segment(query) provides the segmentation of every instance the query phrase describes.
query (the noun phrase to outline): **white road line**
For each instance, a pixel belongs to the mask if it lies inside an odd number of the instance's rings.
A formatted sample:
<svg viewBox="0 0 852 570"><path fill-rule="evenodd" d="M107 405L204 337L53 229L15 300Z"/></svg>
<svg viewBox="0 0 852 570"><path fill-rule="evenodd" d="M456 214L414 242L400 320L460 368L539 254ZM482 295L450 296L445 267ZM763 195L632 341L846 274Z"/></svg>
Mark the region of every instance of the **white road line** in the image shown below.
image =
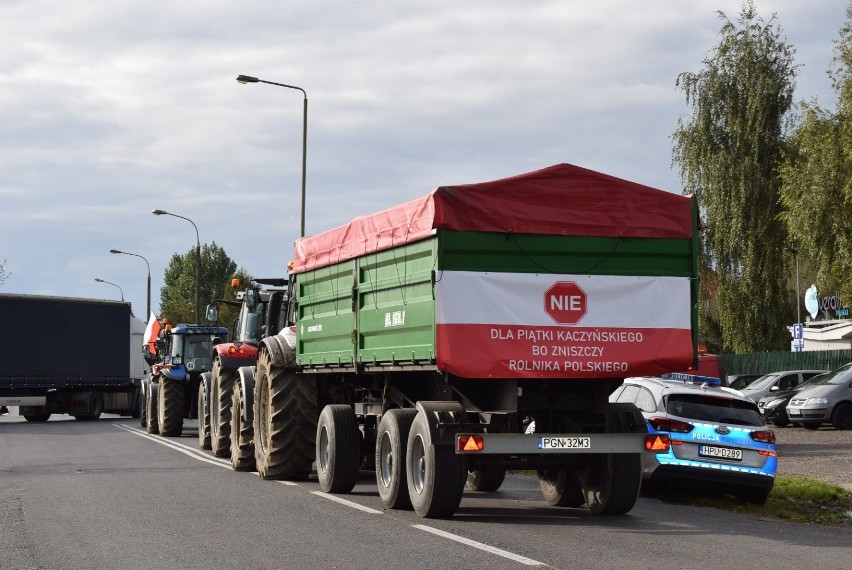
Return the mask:
<svg viewBox="0 0 852 570"><path fill-rule="evenodd" d="M421 530L476 548L514 561L529 566L546 566L541 562L472 540L428 526L418 524L411 527Z"/></svg>
<svg viewBox="0 0 852 570"><path fill-rule="evenodd" d="M347 506L372 514L382 515L384 512L367 507L354 502L343 499L339 497L322 492L316 491L311 491L311 493L317 496L334 501Z"/></svg>
<svg viewBox="0 0 852 570"><path fill-rule="evenodd" d="M231 468L230 462L222 459L209 457L201 450L190 447L185 445L143 432L142 430L121 424L112 424L117 427L135 435L145 438L167 447L174 449L191 457L220 467Z"/></svg>
<svg viewBox="0 0 852 570"><path fill-rule="evenodd" d="M278 481L280 484L288 486L299 486L299 483L294 482L290 481Z"/></svg>

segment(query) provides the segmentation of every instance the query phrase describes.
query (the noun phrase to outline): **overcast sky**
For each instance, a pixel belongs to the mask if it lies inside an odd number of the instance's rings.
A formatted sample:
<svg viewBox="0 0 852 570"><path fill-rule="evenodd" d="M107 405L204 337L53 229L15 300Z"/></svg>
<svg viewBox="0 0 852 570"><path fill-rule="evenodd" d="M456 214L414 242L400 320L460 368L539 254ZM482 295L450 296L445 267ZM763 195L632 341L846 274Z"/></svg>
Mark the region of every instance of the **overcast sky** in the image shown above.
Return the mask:
<svg viewBox="0 0 852 570"><path fill-rule="evenodd" d="M492 180L566 162L680 194L682 187L671 162L671 135L688 109L674 82L680 72L697 71L718 41L719 11L736 21L742 0L432 0L428 1L162 0L1 0L0 7L0 201L0 260L11 273L0 292L118 299L119 289L93 280L97 277L121 286L136 315L145 318L147 271L143 259L108 253L113 248L145 256L152 270L152 306L157 313L164 270L171 256L195 248L195 229L183 219L150 214L160 208L191 219L198 226L201 243L217 242L236 263L257 277L284 276L299 234L303 101L300 91L264 84L241 85L234 80L240 73L304 88L308 97L306 233L311 235L424 194L438 186ZM816 99L832 109L835 98L826 74L847 8L846 0L754 0L759 14L767 20L775 13L800 66L795 99Z"/></svg>

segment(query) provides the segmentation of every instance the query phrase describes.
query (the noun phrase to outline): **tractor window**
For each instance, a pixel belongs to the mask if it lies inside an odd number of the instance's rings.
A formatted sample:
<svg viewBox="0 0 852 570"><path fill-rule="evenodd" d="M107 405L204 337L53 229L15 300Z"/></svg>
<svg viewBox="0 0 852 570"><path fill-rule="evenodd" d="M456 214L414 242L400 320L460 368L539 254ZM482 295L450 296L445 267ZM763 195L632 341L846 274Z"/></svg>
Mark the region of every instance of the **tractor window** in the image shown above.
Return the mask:
<svg viewBox="0 0 852 570"><path fill-rule="evenodd" d="M245 342L257 344L259 338L259 334L263 312L265 308L265 303L258 303L253 312L246 311L244 306L241 312L236 339Z"/></svg>

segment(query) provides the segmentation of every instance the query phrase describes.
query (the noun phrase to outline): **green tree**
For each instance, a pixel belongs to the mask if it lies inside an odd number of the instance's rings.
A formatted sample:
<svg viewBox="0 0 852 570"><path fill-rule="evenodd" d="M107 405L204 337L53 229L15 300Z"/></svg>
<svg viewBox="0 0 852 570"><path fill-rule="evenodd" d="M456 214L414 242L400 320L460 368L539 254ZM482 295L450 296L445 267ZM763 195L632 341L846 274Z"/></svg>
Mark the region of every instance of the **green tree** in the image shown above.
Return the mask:
<svg viewBox="0 0 852 570"><path fill-rule="evenodd" d="M715 272L715 303L709 303L713 292L706 279L700 286L699 318L709 329L707 306L715 306L725 350L740 352L783 349L790 339L785 327L793 313L778 310L778 303L789 293L788 270L789 256L785 256L786 229L779 218L779 195L784 125L791 106L796 68L793 62L794 50L781 39L781 27L774 15L767 23L759 17L752 2L746 0L736 24L719 12L722 23L719 42L699 73L684 72L677 78L676 86L684 91L687 105L692 107L692 116L680 120L674 134L673 162L677 164L686 193L694 193L698 198L704 220L700 246L702 266Z"/></svg>
<svg viewBox="0 0 852 570"><path fill-rule="evenodd" d="M792 241L800 249L800 256L808 260L817 267L818 290L832 294L837 289L846 306L852 303L852 218L847 213L852 206L852 2L847 8L847 20L841 28L829 74L837 97L835 113L822 109L816 101L802 103L802 110L790 139L789 149L782 171L783 183L781 197L785 210L782 216L787 225Z"/></svg>
<svg viewBox="0 0 852 570"><path fill-rule="evenodd" d="M196 252L194 247L185 254L174 254L165 271L160 303L161 315L173 324L195 322L195 270ZM202 319L205 306L210 299L223 297L226 286L237 267L221 247L216 245L215 241L211 244L203 244L201 249L200 304L199 312Z"/></svg>

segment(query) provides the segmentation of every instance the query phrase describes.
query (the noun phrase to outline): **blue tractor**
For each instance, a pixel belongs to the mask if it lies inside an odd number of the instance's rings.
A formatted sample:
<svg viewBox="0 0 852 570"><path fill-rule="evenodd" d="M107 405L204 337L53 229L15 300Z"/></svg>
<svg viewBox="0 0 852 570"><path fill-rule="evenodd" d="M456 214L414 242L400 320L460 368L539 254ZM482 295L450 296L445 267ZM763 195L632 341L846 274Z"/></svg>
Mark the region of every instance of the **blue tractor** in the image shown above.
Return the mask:
<svg viewBox="0 0 852 570"><path fill-rule="evenodd" d="M148 433L158 433L163 436L178 436L182 434L184 419L198 419L197 401L202 375L211 371L213 366L214 346L227 340L229 331L226 327L202 326L191 324L181 324L162 331L157 341L158 361L151 365L151 374L143 382L143 419Z"/></svg>

